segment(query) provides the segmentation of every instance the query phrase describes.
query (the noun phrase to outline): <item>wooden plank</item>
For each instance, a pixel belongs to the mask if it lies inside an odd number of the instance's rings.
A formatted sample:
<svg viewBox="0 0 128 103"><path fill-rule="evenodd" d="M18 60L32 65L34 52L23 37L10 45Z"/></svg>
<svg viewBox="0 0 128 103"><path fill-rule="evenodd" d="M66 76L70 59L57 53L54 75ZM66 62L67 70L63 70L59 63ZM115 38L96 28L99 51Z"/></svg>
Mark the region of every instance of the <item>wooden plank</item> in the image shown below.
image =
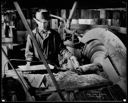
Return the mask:
<svg viewBox="0 0 128 103"><path fill-rule="evenodd" d="M26 67L28 66L24 65L18 66L20 68L16 69L23 72L35 71L42 70L46 70L46 68L43 64L41 65L33 65L28 68ZM54 69L54 66L53 66L49 64L50 69Z"/></svg>

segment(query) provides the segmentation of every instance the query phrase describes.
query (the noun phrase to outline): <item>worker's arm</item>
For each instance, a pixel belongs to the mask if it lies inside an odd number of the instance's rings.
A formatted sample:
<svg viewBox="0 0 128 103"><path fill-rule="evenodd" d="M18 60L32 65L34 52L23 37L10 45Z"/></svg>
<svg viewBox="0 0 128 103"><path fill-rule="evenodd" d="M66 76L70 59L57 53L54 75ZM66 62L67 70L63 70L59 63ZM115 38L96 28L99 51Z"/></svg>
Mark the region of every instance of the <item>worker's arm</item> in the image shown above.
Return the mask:
<svg viewBox="0 0 128 103"><path fill-rule="evenodd" d="M33 46L30 35L28 35L27 38L27 40L25 52L25 56L26 60L31 61L32 61L33 57L33 50L32 46ZM27 63L29 66L31 62L27 62Z"/></svg>

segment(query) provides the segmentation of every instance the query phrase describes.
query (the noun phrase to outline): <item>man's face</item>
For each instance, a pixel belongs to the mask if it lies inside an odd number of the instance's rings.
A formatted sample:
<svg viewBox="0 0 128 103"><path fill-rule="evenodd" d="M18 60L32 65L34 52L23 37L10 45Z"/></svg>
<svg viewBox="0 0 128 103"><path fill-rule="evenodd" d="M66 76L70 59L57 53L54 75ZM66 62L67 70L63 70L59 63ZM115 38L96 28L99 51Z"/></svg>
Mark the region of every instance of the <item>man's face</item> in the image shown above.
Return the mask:
<svg viewBox="0 0 128 103"><path fill-rule="evenodd" d="M37 25L38 23L38 28L41 30L47 30L49 25L49 21L45 19L41 19L43 20L36 20Z"/></svg>

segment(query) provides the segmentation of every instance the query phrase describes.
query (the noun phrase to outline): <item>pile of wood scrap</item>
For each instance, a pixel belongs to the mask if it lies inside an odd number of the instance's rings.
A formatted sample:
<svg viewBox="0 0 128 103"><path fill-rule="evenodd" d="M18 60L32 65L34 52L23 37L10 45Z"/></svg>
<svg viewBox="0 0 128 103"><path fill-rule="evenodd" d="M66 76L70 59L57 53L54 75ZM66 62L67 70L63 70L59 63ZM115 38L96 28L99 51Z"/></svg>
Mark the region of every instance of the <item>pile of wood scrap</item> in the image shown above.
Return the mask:
<svg viewBox="0 0 128 103"><path fill-rule="evenodd" d="M75 101L92 100L101 100L102 97L98 95L100 95L101 94L102 96L101 92L101 88L105 86L106 84L106 86L111 84L110 81L96 74L90 74L82 75L78 75L77 73L70 71L66 71L64 72L60 72L56 74L54 74L55 77L59 85L60 89L64 89L66 91L62 91L62 92L64 96L67 101ZM48 101L58 101L60 100L59 95L55 92L53 93L48 97ZM45 75L46 82L45 85L50 89L52 87L54 87L53 83L49 75ZM107 95L106 93L105 95Z"/></svg>
<svg viewBox="0 0 128 103"><path fill-rule="evenodd" d="M104 84L105 82L105 84L109 82L108 80L96 74L90 74L82 75L78 75L77 73L70 71L66 71L64 72L60 72L56 74L54 74L55 77L61 89L62 88L71 88L85 86L89 86L99 84ZM50 87L54 86L52 81L49 75L47 75L49 74L45 75L46 79L46 84L49 88Z"/></svg>

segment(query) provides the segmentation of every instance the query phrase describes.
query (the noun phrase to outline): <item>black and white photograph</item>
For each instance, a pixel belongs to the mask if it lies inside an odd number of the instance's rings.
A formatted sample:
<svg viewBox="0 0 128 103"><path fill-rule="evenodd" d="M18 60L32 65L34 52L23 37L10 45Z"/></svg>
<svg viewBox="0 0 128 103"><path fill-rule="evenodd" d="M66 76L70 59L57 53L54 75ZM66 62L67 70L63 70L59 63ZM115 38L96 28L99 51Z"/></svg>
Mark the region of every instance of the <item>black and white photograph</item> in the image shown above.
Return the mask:
<svg viewBox="0 0 128 103"><path fill-rule="evenodd" d="M1 102L107 102L127 102L127 42L128 38L127 31L127 0L1 0L1 91Z"/></svg>

